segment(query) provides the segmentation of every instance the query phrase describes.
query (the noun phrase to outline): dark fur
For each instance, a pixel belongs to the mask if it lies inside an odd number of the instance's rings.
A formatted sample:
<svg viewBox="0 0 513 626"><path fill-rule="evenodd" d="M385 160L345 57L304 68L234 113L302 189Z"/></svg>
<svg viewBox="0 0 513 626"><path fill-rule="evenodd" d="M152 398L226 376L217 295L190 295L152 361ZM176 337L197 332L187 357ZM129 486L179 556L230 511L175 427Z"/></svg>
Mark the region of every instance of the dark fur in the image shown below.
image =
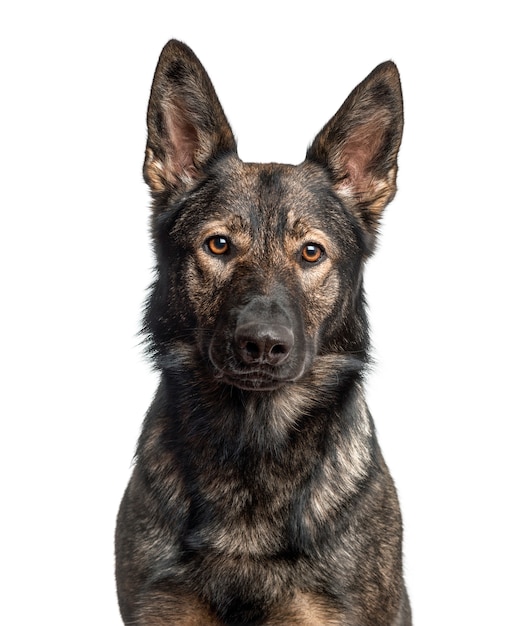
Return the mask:
<svg viewBox="0 0 513 626"><path fill-rule="evenodd" d="M391 61L378 66L354 92L316 138L300 166L242 163L237 156L234 138L207 74L193 53L185 45L172 40L164 49L156 71L148 111L148 140L144 172L155 202L152 225L158 272L146 312L146 329L162 380L143 426L134 470L120 509L116 539L118 595L124 624L151 626L331 625L346 626L407 626L412 622L402 576L401 519L395 489L379 448L362 390L369 343L362 279L364 262L373 251L380 213L393 196L402 128L402 100L398 73Z"/></svg>

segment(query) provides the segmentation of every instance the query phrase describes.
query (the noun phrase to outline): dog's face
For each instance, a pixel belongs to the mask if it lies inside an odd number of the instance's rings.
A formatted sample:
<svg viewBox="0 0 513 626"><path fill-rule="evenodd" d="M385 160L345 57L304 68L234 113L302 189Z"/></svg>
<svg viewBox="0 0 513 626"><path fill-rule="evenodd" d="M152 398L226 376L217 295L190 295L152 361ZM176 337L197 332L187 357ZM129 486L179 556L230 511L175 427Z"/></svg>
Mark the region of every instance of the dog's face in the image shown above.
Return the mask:
<svg viewBox="0 0 513 626"><path fill-rule="evenodd" d="M313 164L298 166L244 164L232 155L211 166L208 179L188 196L169 230L160 239L168 240L167 250L162 250L162 256L175 261L168 265L168 281L179 275L180 282L173 291L195 332L198 348L213 367L214 376L238 387L264 390L300 378L308 368L313 358L336 331L333 313L352 306L355 283L357 288L364 248L357 225L331 191L331 183L320 167Z"/></svg>
<svg viewBox="0 0 513 626"><path fill-rule="evenodd" d="M158 276L148 309L147 324L162 365L179 343L197 350L215 380L247 390L271 390L302 378L318 355L349 353L364 359L367 340L361 279L364 260L372 251L379 214L395 192L396 159L402 128L400 85L394 65L384 64L353 92L347 102L319 134L301 165L247 164L238 160L233 136L205 71L189 49L175 41L165 48L156 71L148 115L148 145L144 172L154 196L153 230L157 248Z"/></svg>

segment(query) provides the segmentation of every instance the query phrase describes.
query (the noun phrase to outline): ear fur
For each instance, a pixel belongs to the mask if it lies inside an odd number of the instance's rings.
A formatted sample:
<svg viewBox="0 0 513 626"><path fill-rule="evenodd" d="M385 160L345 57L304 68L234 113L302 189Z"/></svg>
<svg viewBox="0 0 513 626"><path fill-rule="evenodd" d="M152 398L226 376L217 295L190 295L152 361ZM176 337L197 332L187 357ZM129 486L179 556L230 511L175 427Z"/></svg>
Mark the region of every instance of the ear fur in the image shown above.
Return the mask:
<svg viewBox="0 0 513 626"><path fill-rule="evenodd" d="M229 152L236 152L236 143L232 132L209 77L195 54L185 44L172 39L163 49L154 75L147 115L148 137L143 172L145 180L154 194L184 190L202 176L204 168L211 159Z"/></svg>
<svg viewBox="0 0 513 626"><path fill-rule="evenodd" d="M352 92L339 110L320 132L307 152L307 160L313 161L327 168L333 180L335 191L360 220L374 240L382 211L394 196L396 189L397 159L403 128L403 113L401 88L398 70L392 61L380 65L359 85Z"/></svg>

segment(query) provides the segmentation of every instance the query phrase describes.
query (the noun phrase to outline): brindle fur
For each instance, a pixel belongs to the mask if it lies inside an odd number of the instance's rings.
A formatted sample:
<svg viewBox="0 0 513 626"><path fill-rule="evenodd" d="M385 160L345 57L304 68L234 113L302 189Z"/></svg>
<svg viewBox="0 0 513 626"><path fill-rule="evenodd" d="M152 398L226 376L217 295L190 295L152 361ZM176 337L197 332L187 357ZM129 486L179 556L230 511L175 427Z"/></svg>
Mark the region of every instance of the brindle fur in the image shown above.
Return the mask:
<svg viewBox="0 0 513 626"><path fill-rule="evenodd" d="M162 380L142 428L135 467L119 511L116 541L118 598L124 623L139 626L388 626L411 625L410 611L402 576L401 518L394 486L378 446L373 423L365 404L363 385L369 342L362 279L363 264L373 251L380 212L393 196L402 128L402 101L398 71L390 61L379 66L355 90L313 142L302 165L250 164L239 161L234 138L207 74L189 47L173 40L164 48L156 71L148 111L148 138L144 174L153 196L152 230L157 258L157 277L148 303L145 326ZM213 254L206 245L211 237L223 237L229 244L224 254ZM323 256L312 263L300 256L305 244L319 245Z"/></svg>

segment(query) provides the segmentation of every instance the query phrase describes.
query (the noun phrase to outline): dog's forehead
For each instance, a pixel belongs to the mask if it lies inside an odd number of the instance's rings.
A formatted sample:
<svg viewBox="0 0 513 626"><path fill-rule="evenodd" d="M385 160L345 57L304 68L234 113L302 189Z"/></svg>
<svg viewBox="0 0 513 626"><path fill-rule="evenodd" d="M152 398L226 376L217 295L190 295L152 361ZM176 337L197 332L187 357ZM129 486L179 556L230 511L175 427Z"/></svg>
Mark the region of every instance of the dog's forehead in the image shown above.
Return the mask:
<svg viewBox="0 0 513 626"><path fill-rule="evenodd" d="M272 225L279 230L290 230L303 228L307 224L319 227L326 223L326 205L333 201L331 185L325 173L319 168L305 164L296 166L276 163L261 164L247 163L233 160L221 168L218 173L218 183L220 208L232 215L236 215L242 222L254 227L265 223L267 227Z"/></svg>
<svg viewBox="0 0 513 626"><path fill-rule="evenodd" d="M328 174L321 167L307 161L299 165L272 163L262 164L246 163L231 155L212 164L208 177L185 201L173 227L177 237L185 238L195 246L198 242L215 235L224 235L235 240L241 248L257 250L259 245L266 251L273 246L278 250L286 249L297 250L298 246L309 241L317 242L330 251L333 259L351 252L357 254L359 247L358 228L334 190Z"/></svg>

